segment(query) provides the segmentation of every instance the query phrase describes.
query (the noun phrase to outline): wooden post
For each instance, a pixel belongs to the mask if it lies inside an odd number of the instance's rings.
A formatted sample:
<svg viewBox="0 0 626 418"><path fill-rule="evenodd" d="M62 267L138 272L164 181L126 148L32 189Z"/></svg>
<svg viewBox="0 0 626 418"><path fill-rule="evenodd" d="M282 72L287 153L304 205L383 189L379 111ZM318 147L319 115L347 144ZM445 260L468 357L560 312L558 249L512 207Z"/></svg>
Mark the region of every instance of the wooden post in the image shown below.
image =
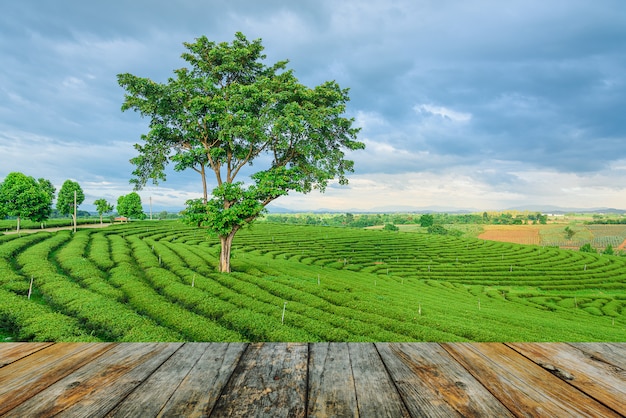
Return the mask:
<svg viewBox="0 0 626 418"><path fill-rule="evenodd" d="M284 302L283 310L282 314L281 323L282 324L284 325L284 321L285 313L287 302Z"/></svg>
<svg viewBox="0 0 626 418"><path fill-rule="evenodd" d="M74 220L73 227L73 232L76 233L77 225L77 192L78 191L74 190L74 205L73 222Z"/></svg>
<svg viewBox="0 0 626 418"><path fill-rule="evenodd" d="M32 292L33 282L34 279L33 276L31 276L30 285L29 284L28 299L30 300Z"/></svg>

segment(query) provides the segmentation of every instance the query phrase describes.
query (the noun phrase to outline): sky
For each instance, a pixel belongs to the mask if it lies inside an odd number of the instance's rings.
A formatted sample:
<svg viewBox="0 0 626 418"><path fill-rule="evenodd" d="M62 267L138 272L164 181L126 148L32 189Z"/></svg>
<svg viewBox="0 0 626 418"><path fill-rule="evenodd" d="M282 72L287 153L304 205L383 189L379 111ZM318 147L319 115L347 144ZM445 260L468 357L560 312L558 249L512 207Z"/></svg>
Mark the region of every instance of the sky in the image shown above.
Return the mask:
<svg viewBox="0 0 626 418"><path fill-rule="evenodd" d="M134 146L148 130L148 121L133 111L121 112L125 92L117 83L116 74L129 73L163 83L185 64L183 44L204 35L214 42L231 42L239 30L250 40L262 38L267 66L286 58L299 81L311 88L331 79L351 92L346 113L361 130L358 137L367 149L347 154L356 164L347 186L332 183L324 193L294 194L278 199L273 206L299 211L483 210L547 206L626 209L626 4L621 0L435 0L301 0L297 1L187 0L113 0L94 2L78 0L22 0L3 3L0 19L0 182L10 172L18 171L37 178L48 178L58 189L67 178L78 182L87 196L80 209L93 210L96 198L116 203L118 196L132 192ZM150 200L154 210L181 210L187 199L201 197L201 181L195 172L168 172L167 181L139 191L146 211Z"/></svg>

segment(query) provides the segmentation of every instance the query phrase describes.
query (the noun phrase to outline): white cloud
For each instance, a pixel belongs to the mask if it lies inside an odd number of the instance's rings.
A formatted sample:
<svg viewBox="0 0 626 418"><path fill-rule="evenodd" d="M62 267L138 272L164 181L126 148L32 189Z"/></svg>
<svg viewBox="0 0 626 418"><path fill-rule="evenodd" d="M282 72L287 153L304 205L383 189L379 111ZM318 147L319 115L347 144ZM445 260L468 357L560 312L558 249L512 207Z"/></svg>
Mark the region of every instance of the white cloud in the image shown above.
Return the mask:
<svg viewBox="0 0 626 418"><path fill-rule="evenodd" d="M428 115L437 116L456 122L466 122L472 120L472 115L469 113L460 112L441 106L437 106L430 104L422 104L420 105L416 105L412 108L419 114L424 114Z"/></svg>

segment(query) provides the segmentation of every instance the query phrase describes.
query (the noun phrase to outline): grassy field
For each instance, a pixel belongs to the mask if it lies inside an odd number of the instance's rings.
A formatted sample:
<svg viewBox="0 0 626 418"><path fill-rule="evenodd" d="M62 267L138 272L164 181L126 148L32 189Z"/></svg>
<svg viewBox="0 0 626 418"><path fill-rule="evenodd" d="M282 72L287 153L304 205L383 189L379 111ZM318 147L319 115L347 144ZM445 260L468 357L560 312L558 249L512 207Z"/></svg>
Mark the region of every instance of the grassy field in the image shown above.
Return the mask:
<svg viewBox="0 0 626 418"><path fill-rule="evenodd" d="M116 225L105 228L22 235L0 235L0 337L25 341L498 341L626 341L626 258L538 246L425 234L419 231L403 232L259 223L237 235L233 250L233 274L217 274L219 246L216 239L207 238L204 232L170 220ZM31 280L33 293L28 297Z"/></svg>

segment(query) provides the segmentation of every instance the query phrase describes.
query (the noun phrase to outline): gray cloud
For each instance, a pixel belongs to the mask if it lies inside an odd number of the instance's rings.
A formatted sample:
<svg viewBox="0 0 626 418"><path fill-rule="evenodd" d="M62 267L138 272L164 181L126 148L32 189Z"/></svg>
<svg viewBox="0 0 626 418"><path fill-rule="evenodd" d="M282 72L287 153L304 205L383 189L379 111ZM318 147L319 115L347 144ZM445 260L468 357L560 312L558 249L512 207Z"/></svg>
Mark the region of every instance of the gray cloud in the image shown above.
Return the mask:
<svg viewBox="0 0 626 418"><path fill-rule="evenodd" d="M163 81L185 63L180 58L183 43L203 34L218 42L232 40L234 32L243 31L250 39L263 38L269 63L286 58L301 81L311 86L332 78L352 90L349 112L363 128L361 138L368 143L368 150L351 155L356 161L356 176L369 179L343 190L365 200L372 177L398 185L388 177L399 175L432 181L431 175L447 176L448 183L470 184L492 205L507 204L516 198L530 202L543 199L532 187L541 177L532 173L551 173L563 181L563 195L553 194L554 199L575 199L570 190L604 190L609 179L622 175L626 152L626 128L622 122L626 99L626 18L619 0L596 3L580 0L564 2L479 0L471 2L431 1L265 1L112 1L95 4L73 0L46 2L28 0L2 5L0 49L0 178L17 169L38 177L72 178L93 184L93 194L105 179L116 191L129 187L131 149L148 124L134 113L120 113L123 92L116 83L116 74L126 72ZM169 203L200 190L193 175L171 173L163 186ZM626 206L625 199L602 192L597 197L607 204ZM329 190L327 199L334 204L342 203ZM444 184L442 191L440 200L448 199ZM386 190L382 182L376 190Z"/></svg>

